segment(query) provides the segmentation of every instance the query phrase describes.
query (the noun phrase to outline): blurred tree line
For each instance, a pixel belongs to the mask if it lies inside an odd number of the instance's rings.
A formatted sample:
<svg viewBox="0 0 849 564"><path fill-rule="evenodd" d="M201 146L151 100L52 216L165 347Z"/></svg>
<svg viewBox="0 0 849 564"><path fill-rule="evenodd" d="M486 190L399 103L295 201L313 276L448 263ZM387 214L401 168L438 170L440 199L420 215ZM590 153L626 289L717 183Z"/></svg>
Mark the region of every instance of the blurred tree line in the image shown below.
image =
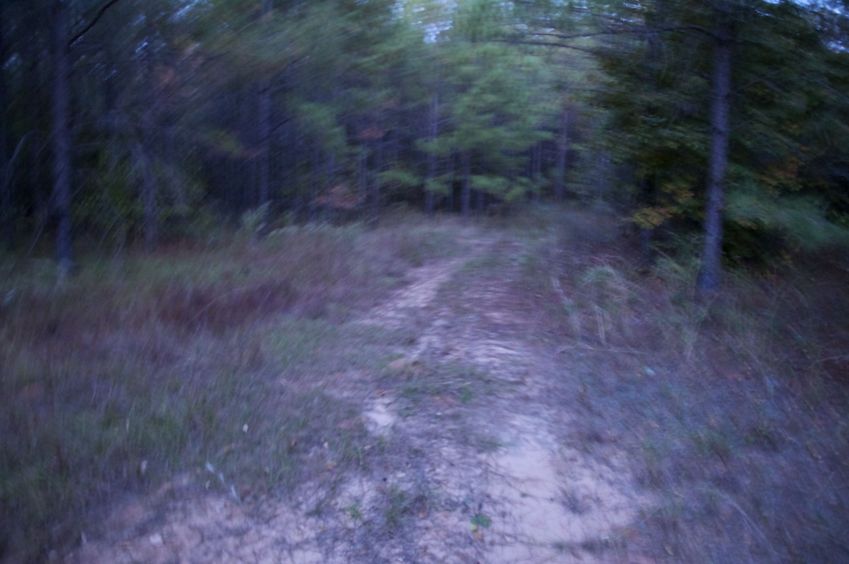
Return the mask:
<svg viewBox="0 0 849 564"><path fill-rule="evenodd" d="M723 256L740 260L759 258L770 245L811 248L843 241L849 210L849 56L846 1L796 2L777 0L127 0L3 0L0 15L0 219L4 244L27 253L51 235L62 271L72 268L74 241L142 242L151 249L164 239L212 226L262 206L300 220L341 214L377 217L386 202L405 201L428 210L450 210L467 215L525 199L596 198L615 205L640 233L647 255L671 233L702 233L700 288L709 292L719 284Z"/></svg>

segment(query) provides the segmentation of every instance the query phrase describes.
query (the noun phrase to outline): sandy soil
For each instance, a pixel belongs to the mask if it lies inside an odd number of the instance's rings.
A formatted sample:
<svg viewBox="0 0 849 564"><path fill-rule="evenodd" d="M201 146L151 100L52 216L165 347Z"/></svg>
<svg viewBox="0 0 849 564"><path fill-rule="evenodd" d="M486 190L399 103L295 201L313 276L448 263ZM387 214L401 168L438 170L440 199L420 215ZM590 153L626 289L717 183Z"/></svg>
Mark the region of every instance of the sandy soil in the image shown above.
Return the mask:
<svg viewBox="0 0 849 564"><path fill-rule="evenodd" d="M534 313L523 306L514 282L520 274L519 258L526 250L521 240L478 234L466 256L428 263L408 273L409 284L353 323L411 331L416 337L388 367L410 381L425 376L423 367L460 366L486 384L487 393L477 393L465 403L452 396L416 404L385 385L362 401L362 417L369 432L388 445L399 445L398 454L373 471L342 476L333 492L320 483L304 484L295 497L247 505L221 487L218 493L174 499L166 490L180 487L179 479L151 498L127 502L113 512L104 538L89 540L66 559L81 562L549 562L646 562L639 554L629 554L620 541L651 501L636 492L626 459L611 447L600 456L566 440L574 423L551 399L569 377L556 347L541 340ZM317 514L307 510L319 496L327 509ZM404 521L396 526L392 521L395 502ZM464 384L462 370L446 386ZM497 267L474 267L487 259L499 262ZM210 481L227 481L208 469Z"/></svg>

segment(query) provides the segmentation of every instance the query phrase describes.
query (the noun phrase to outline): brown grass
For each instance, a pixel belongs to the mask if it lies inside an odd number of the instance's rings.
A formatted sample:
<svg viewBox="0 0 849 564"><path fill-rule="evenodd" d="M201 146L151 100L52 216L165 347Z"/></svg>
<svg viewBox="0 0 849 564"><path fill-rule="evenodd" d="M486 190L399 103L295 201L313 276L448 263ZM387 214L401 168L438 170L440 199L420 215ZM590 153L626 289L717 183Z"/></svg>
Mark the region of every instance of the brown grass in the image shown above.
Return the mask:
<svg viewBox="0 0 849 564"><path fill-rule="evenodd" d="M225 478L210 485L243 498L290 491L302 480L365 464L363 422L356 407L332 392L348 371L385 372L387 350L409 337L340 323L393 289L408 268L463 245L449 237L459 232L406 215L385 220L379 228L313 226L284 228L259 241L228 237L216 246L178 245L153 255L133 254L116 259L87 258L78 277L57 288L52 269L40 261L0 271L0 490L0 558L42 560L52 548L76 543L104 505L122 494L150 491L183 472L205 475L208 462ZM663 257L649 273L640 269L616 219L590 212L551 209L492 224L527 238L533 250L515 258L508 246L467 266L498 271L499 261L520 260L524 275L509 304L538 321L560 348L564 376L548 399L571 415L570 447L601 456L609 445L627 453L641 485L654 501L623 538L633 554L648 554L660 561L833 561L849 558L849 395L846 388L849 304L845 291L846 273L833 259L804 262L766 276L732 272L721 299L705 305L692 300L693 263ZM479 401L479 389L466 387L468 374L441 373L404 382L399 395L411 404L460 406ZM426 497L389 488L386 494L385 529L396 527L407 514L427 512Z"/></svg>
<svg viewBox="0 0 849 564"><path fill-rule="evenodd" d="M709 304L693 300L695 264L663 256L649 273L637 261L623 225L612 218L574 211L565 213L559 247L546 249L528 271L529 298L541 309L549 306L551 329L561 343L566 372L578 376L573 390L560 399L563 408L573 411L580 424L572 439L590 449L612 440L636 461L640 483L660 502L639 524L638 542L644 551L662 560L734 562L755 561L834 561L849 557L849 426L849 392L845 376L849 371L849 297L846 293L845 257L833 256L826 261L799 258L797 264L764 275L730 271L722 295Z"/></svg>
<svg viewBox="0 0 849 564"><path fill-rule="evenodd" d="M58 288L50 266L42 261L4 265L0 293L6 300L0 308L0 396L2 403L0 429L0 558L41 559L53 548L78 542L92 515L118 494L146 491L182 472L202 472L208 461L225 474L244 495L258 495L269 488L286 489L328 467L360 463L357 448L365 430L352 407L322 391L323 379L337 371L380 364L384 335L350 332L337 323L368 306L397 284L407 268L441 252L437 227L409 217L407 223L369 231L357 225L338 227L320 225L285 228L260 241L224 236L226 242L209 248L192 244L175 245L155 254L131 254L111 259L84 257L79 275Z"/></svg>

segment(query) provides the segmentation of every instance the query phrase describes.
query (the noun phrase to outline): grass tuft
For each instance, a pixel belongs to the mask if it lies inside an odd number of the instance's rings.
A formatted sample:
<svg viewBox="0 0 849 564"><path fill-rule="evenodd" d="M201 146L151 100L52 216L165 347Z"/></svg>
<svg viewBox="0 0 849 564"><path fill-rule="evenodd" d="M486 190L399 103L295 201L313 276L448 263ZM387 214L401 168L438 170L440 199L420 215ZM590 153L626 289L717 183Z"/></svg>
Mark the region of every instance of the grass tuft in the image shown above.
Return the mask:
<svg viewBox="0 0 849 564"><path fill-rule="evenodd" d="M370 230L358 225L339 226L315 225L286 227L261 238L266 229L263 212L244 217L241 233L215 236L216 244L186 242L152 254L130 253L115 259L82 257L79 274L58 288L44 260L0 264L0 343L0 437L0 557L42 560L51 549L73 544L99 511L118 493L143 493L184 472L195 473L206 481L208 468L230 480L240 499L271 490L289 491L305 479L361 465L367 435L358 410L326 390L332 376L344 370L378 369L383 348L396 337L339 323L372 304L396 284L407 269L444 252L435 226L414 220Z"/></svg>

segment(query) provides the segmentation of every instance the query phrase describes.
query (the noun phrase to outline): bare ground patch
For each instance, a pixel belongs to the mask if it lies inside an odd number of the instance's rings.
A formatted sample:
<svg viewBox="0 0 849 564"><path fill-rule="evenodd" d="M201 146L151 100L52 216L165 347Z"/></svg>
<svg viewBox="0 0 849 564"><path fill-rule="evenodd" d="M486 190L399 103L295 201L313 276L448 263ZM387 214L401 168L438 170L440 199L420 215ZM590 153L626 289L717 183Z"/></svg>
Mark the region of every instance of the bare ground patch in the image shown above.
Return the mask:
<svg viewBox="0 0 849 564"><path fill-rule="evenodd" d="M428 261L408 271L406 284L365 314L341 325L320 323L304 327L302 338L267 338L258 350L302 359L299 379L284 378L280 389L319 393L312 424L300 426L294 443L280 445L308 467L285 496L271 489L260 495L233 495L227 485L238 481L223 464L222 477L201 470L184 494L147 502L110 518L116 528L76 553L95 561L119 561L135 551L145 560L217 561L230 559L348 562L486 562L825 561L848 552L846 539L845 394L831 374L828 351L796 350L785 343L820 328L804 311L817 300L780 302L791 293L746 292L757 298L756 308L731 300L709 314L689 304L667 272L645 280L629 263L602 228L605 219L589 214L565 215L574 233L560 240L554 229L490 230L464 227L468 254ZM832 300L821 315L836 322L842 302ZM771 316L786 316L788 330L770 327ZM782 362L800 375L791 379L781 368ZM830 340L846 336L837 323Z"/></svg>
<svg viewBox="0 0 849 564"><path fill-rule="evenodd" d="M333 363L343 369L323 384L334 397L360 404L360 416L336 422L336 426L364 426L369 436L358 444L360 463L311 476L285 498L263 496L248 501L228 493L218 477L208 474L213 490L206 494L191 493L166 501L146 500L147 509L136 509L136 524L83 547L72 559L88 561L202 561L239 560L308 562L317 561L525 562L529 561L604 560L623 554L622 532L638 515L646 500L635 493L628 463L611 450L603 456L563 444L563 422L546 399L548 391L559 383L558 350L546 343L515 288L527 247L523 241L505 240L466 228L465 237L472 237L468 256L429 262L408 272L409 284L350 325L355 331L389 331L396 334L395 344L383 350L388 359L381 370L346 371L344 357Z"/></svg>

